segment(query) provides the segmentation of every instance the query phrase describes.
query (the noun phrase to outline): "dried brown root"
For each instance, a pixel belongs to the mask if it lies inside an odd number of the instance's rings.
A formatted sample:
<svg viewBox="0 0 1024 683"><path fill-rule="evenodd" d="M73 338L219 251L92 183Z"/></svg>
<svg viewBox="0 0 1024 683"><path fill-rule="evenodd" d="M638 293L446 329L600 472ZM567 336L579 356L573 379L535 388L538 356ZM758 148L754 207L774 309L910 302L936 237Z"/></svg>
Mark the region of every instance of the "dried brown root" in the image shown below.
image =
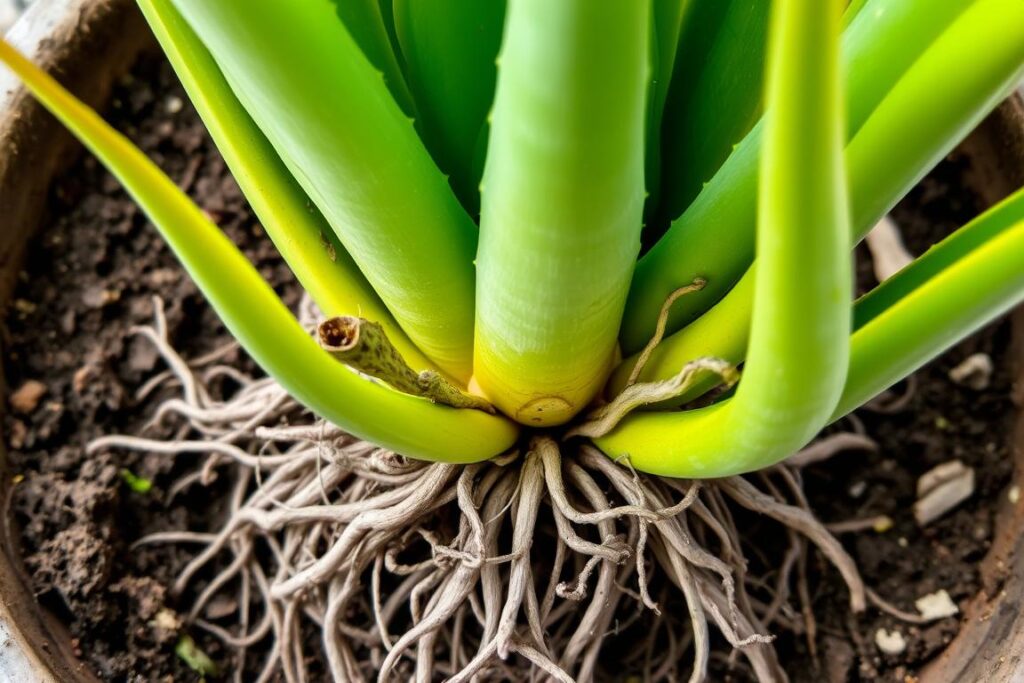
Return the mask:
<svg viewBox="0 0 1024 683"><path fill-rule="evenodd" d="M200 367L183 362L167 344L160 323L145 335L155 342L171 368L162 381L180 383L183 397L162 405L157 419L180 423L177 439L162 441L137 437L107 437L92 444L93 449L142 449L176 455L200 454L196 474L186 476L174 490L205 484L215 475L234 481L227 516L218 534L179 532L142 538L139 543L187 543L201 548L173 586L176 593L191 601L190 623L215 635L235 654L235 680L335 680L533 680L584 681L623 677L625 665L645 680L705 680L719 641L726 641L729 666L738 667L737 652L759 681L785 680L769 634L780 628L804 633L813 647L815 630L804 569L811 544L837 568L849 587L852 610L864 609L867 595L851 558L806 506L796 468L778 467L761 475L704 482L671 480L635 473L626 462L613 462L589 445L566 447L540 434L521 452L470 466L416 463L357 440L329 425L317 423L270 380L233 376L242 388L225 401L212 399L204 379L219 372L216 357ZM758 560L772 571L763 577L749 575L745 551L760 552L740 532L734 516L743 508L777 521L789 545L782 557ZM310 632L321 633L323 657L307 651ZM861 441L832 445L866 447Z"/></svg>

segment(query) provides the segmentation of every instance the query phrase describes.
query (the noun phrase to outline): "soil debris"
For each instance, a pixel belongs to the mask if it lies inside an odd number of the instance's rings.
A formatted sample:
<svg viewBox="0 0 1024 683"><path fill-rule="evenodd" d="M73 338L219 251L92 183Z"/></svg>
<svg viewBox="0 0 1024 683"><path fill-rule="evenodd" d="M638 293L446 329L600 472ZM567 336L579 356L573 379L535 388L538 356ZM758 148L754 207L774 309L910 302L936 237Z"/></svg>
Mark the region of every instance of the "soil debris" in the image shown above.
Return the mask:
<svg viewBox="0 0 1024 683"><path fill-rule="evenodd" d="M923 618L930 621L953 616L959 613L959 609L945 589L940 589L939 591L923 596L915 601L915 606Z"/></svg>
<svg viewBox="0 0 1024 683"><path fill-rule="evenodd" d="M907 643L901 632L897 630L888 631L884 629L878 629L875 634L875 643L879 649L886 654L891 655L897 655L903 653L907 647Z"/></svg>
<svg viewBox="0 0 1024 683"><path fill-rule="evenodd" d="M973 468L969 468L959 461L950 461L929 471L918 480L917 488L919 497L914 506L914 516L919 526L927 526L960 504L975 492L975 472Z"/></svg>
<svg viewBox="0 0 1024 683"><path fill-rule="evenodd" d="M47 392L47 386L38 380L28 380L12 393L9 400L12 409L16 412L26 415L34 412L43 397Z"/></svg>
<svg viewBox="0 0 1024 683"><path fill-rule="evenodd" d="M950 379L960 385L966 386L976 391L985 390L989 386L994 369L993 361L988 354L979 352L969 356L948 372Z"/></svg>

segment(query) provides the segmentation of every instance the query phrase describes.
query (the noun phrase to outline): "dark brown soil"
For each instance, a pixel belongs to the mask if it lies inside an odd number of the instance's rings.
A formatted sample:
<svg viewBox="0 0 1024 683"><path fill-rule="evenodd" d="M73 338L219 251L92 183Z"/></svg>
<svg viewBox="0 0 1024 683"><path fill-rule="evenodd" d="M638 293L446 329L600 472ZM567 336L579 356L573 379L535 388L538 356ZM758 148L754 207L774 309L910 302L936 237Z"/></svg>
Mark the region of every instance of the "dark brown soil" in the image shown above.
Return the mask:
<svg viewBox="0 0 1024 683"><path fill-rule="evenodd" d="M871 532L843 536L844 544L853 554L869 586L898 607L914 613L914 600L944 588L961 607L982 588L978 564L991 545L996 502L1007 493L1013 468L1009 441L1018 412L1011 398L1016 363L1009 356L1011 322L1003 320L974 335L915 375L912 400L896 414L881 414L862 409L858 414L870 436L881 445L878 454L849 453L806 471L805 484L812 507L825 522L887 514L894 522L893 528L881 534ZM813 599L822 637L818 645L822 668L791 669L795 681L907 680L957 634L958 619L945 619L926 626L910 626L872 610L855 621L847 617L847 595L834 572L828 570ZM892 212L912 253L921 254L940 237L972 219L982 208L963 189L968 160L954 156L933 172ZM975 494L957 509L922 530L912 516L918 476L938 465L956 458L976 470ZM986 391L976 391L952 382L948 372L971 354L988 353L997 368ZM901 655L883 655L873 642L879 628L901 631L908 645ZM862 287L874 280L868 272L860 272ZM805 643L796 640L794 650L806 656ZM897 394L907 389L906 382L893 390ZM992 594L999 586L984 586ZM868 261L860 258L861 271Z"/></svg>
<svg viewBox="0 0 1024 683"><path fill-rule="evenodd" d="M92 158L85 158L56 184L52 199L52 216L32 248L3 330L4 368L12 393L28 382L40 382L46 391L37 401L10 401L2 429L17 480L9 506L20 531L26 568L39 601L66 622L83 657L104 681L192 680L197 677L172 653L179 634L157 625L156 614L177 615L168 587L189 557L186 548L172 545L131 549L132 540L161 529L213 529L221 517L216 500L226 487L194 488L169 501L166 488L189 464L154 454L84 456L84 443L99 435L137 431L146 421L153 397L142 407L132 393L163 366L149 346L128 333L131 326L152 323L154 294L165 300L172 341L188 357L224 344L226 333L142 214ZM977 565L990 544L996 496L1004 495L1012 470L1005 440L1014 411L1006 362L1009 328L1002 322L981 333L918 374L913 399L897 415L859 413L868 433L882 445L878 455L845 454L804 473L811 503L826 522L886 514L895 521L892 530L842 536L868 581L883 597L912 612L914 599L942 588L961 603L982 588ZM300 294L246 205L168 68L159 61L143 61L120 88L108 115L208 211L292 305ZM956 618L923 627L906 626L873 610L858 618L848 616L848 597L835 572L815 558L809 568L818 632L816 658L802 637L782 635L779 648L795 681L903 681L933 656L957 633ZM978 210L962 187L963 161L946 162L905 201L896 215L916 253ZM977 470L977 491L963 506L922 531L911 515L917 477L933 466L957 457ZM987 391L972 391L948 380L948 369L976 350L990 353L998 369ZM777 554L785 540L765 521L752 517L744 522L767 554ZM882 655L872 640L878 628L900 629L909 644L901 655ZM715 680L748 680L742 669L717 662ZM198 645L216 660L226 656L216 641L194 632ZM124 480L126 471L154 483L149 493L135 493ZM609 648L623 647L621 636Z"/></svg>
<svg viewBox="0 0 1024 683"><path fill-rule="evenodd" d="M130 544L142 535L161 530L209 527L218 516L218 487L205 491L194 488L169 501L164 488L181 474L187 464L154 454L85 457L84 444L102 434L138 432L148 417L133 395L142 382L164 367L149 343L128 333L132 326L153 324L153 295L163 298L172 342L189 358L227 343L228 335L154 229L118 185L91 156L84 158L54 186L51 204L52 218L31 247L3 333L5 377L12 392L28 382L41 382L46 392L31 410L9 408L2 427L16 479L10 506L21 533L26 568L40 602L66 620L82 654L104 681L189 680L196 677L172 654L178 635L153 624L160 609L175 610L166 589L189 558L185 547L159 545L132 550ZM107 116L194 197L292 305L301 294L247 206L168 67L156 60L143 61L119 88ZM135 494L125 481L125 470L154 483L151 492ZM192 634L215 659L220 653L217 642Z"/></svg>

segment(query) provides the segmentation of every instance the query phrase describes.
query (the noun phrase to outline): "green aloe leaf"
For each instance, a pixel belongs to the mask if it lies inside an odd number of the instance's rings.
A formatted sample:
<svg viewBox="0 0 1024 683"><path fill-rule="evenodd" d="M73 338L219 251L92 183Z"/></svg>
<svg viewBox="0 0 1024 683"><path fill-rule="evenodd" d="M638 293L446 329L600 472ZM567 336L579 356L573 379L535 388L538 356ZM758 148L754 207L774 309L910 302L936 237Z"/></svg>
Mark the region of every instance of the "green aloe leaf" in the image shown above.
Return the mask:
<svg viewBox="0 0 1024 683"><path fill-rule="evenodd" d="M625 297L638 251L644 198L643 158L648 74L649 9L646 3L584 0L513 0L509 5L483 185L478 277L475 379L491 401L523 423L542 425L561 424L590 402L610 372Z"/></svg>
<svg viewBox="0 0 1024 683"><path fill-rule="evenodd" d="M663 121L665 106L680 46L680 35L688 8L693 4L693 0L653 0L651 11L651 34L650 41L651 65L645 159L645 184L648 195L645 202L645 224L651 220L660 203Z"/></svg>
<svg viewBox="0 0 1024 683"><path fill-rule="evenodd" d="M414 118L417 113L412 94L403 75L387 29L379 0L332 0L342 21L352 38L377 70L384 75L384 82L403 112Z"/></svg>
<svg viewBox="0 0 1024 683"><path fill-rule="evenodd" d="M493 102L497 69L495 61L500 47L506 0L393 0L395 28L405 65L405 71L414 95L420 118L419 125L428 146L441 169L450 176L450 183L468 212L475 217L480 208L479 185L482 165L476 161L484 151L487 138L486 118Z"/></svg>
<svg viewBox="0 0 1024 683"><path fill-rule="evenodd" d="M397 102L408 115L415 117L417 112L388 31L388 27L379 0L332 0L343 23L366 57L384 76L385 82Z"/></svg>
<svg viewBox="0 0 1024 683"><path fill-rule="evenodd" d="M370 63L337 16L331 0L173 0L176 6L209 50L237 96L315 205L319 208L378 295L413 342L442 369L464 382L471 372L474 293L473 259L478 232L422 143L411 122L392 98L379 71Z"/></svg>
<svg viewBox="0 0 1024 683"><path fill-rule="evenodd" d="M665 107L663 130L663 169L660 225L666 226L681 214L729 155L736 143L744 137L756 122L761 112L765 51L771 0L690 0L686 10L678 63Z"/></svg>
<svg viewBox="0 0 1024 683"><path fill-rule="evenodd" d="M138 4L232 173L272 241L299 281L327 317L351 314L380 322L391 340L410 365L419 369L430 369L432 365L399 327L338 240L329 226L281 161L279 156L236 98L212 57L169 0L138 0Z"/></svg>
<svg viewBox="0 0 1024 683"><path fill-rule="evenodd" d="M842 158L842 111L838 69L840 6L811 0L777 0L773 12L766 104L765 142L761 163L757 239L759 266L756 273L750 353L734 397L705 408L680 412L643 413L627 416L612 433L596 441L610 457L628 456L634 467L655 474L684 477L716 477L757 469L779 461L811 439L830 417L844 386L849 348L851 285L849 218Z"/></svg>
<svg viewBox="0 0 1024 683"><path fill-rule="evenodd" d="M135 146L6 43L0 40L0 61L8 65L27 85L33 94L115 174L159 230L228 329L255 361L294 397L311 410L353 434L409 456L431 461L474 462L498 455L513 444L517 436L517 427L507 420L476 410L455 410L398 392L366 379L334 360L307 334L252 265L194 203Z"/></svg>
<svg viewBox="0 0 1024 683"><path fill-rule="evenodd" d="M1024 300L1024 190L1019 192L948 237L914 262L858 301L855 311L856 330L853 334L849 376L840 402L833 417L838 419L905 377L952 345Z"/></svg>
<svg viewBox="0 0 1024 683"><path fill-rule="evenodd" d="M1024 76L1024 4L1009 0L978 0L923 54L883 99L846 148L854 239L859 240L909 189L993 109ZM691 324L662 341L640 378L650 382L674 376L685 363L704 354L739 362L746 351L753 299L752 273L748 272L740 282L705 314L709 319ZM614 388L622 386L636 357L630 357L617 370L612 382ZM978 52L972 47L985 42L986 50ZM685 297L676 306L687 304L692 297ZM957 78L950 78L949 73L962 72ZM724 209L734 213L737 204ZM965 63L970 63L970 70L963 71Z"/></svg>
<svg viewBox="0 0 1024 683"><path fill-rule="evenodd" d="M994 106L986 89L1006 93L1003 83L1018 73L1023 43L1019 18L1022 5L1013 0L873 0L843 35L842 75L846 100L847 134L879 141L905 136L907 121L913 126L939 113L941 121L958 124L944 131L939 123L929 129L930 138L919 134L892 147L875 147L875 158L848 162L855 234L867 230L882 215L877 206L898 199L909 187L897 182L888 186L872 179L877 170L860 164L890 164L888 155L898 147L902 154L883 177L888 181L899 175L919 177L958 142L967 129ZM740 143L704 189L637 266L620 337L625 353L635 353L650 339L663 302L672 291L700 276L709 282L702 291L677 303L669 319L669 333L681 329L721 299L742 275L753 258L758 162L764 126L758 123ZM915 71L923 89L932 89L930 98L905 101L889 120L878 119L869 134L860 130L881 104ZM936 110L931 102L949 86L974 96L952 98ZM944 61L945 73L930 72L915 65L924 54L931 62ZM964 57L981 43L987 45L978 58ZM943 35L942 48L932 46Z"/></svg>

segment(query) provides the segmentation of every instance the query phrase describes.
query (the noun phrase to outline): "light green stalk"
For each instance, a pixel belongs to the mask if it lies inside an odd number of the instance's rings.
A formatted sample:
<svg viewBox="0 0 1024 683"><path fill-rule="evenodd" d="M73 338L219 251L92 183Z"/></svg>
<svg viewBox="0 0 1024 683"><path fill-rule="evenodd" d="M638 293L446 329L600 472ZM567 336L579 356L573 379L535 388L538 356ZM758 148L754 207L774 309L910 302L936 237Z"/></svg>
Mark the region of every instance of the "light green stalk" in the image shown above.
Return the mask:
<svg viewBox="0 0 1024 683"><path fill-rule="evenodd" d="M842 111L838 70L840 5L818 0L776 0L771 27L764 150L761 166L757 238L760 261L756 276L750 354L735 396L706 408L676 413L633 413L607 436L597 439L598 446L613 458L628 455L633 466L652 474L685 477L715 477L757 469L778 461L808 441L826 423L840 397L846 373L850 327L851 266L849 224L842 158Z"/></svg>
<svg viewBox="0 0 1024 683"><path fill-rule="evenodd" d="M1024 76L1024 4L1008 0L984 0L975 4L911 67L860 128L846 150L854 238L858 242L882 216L992 110ZM643 382L673 377L685 363L703 356L714 356L736 363L742 360L746 349L753 298L752 274L747 275L701 319L663 340L640 376ZM635 356L624 361L611 380L609 393L620 391L631 371ZM987 46L983 51L975 48L981 41ZM677 305L684 305L691 297L685 297ZM691 391L680 400L694 397ZM693 391L708 388L702 385Z"/></svg>
<svg viewBox="0 0 1024 683"><path fill-rule="evenodd" d="M478 258L477 331L474 368L476 381L493 403L521 422L538 425L561 424L584 407L603 384L615 353L615 339L632 270L638 251L644 193L643 158L648 68L649 10L647 3L612 0L510 0L483 184L480 248Z"/></svg>
<svg viewBox="0 0 1024 683"><path fill-rule="evenodd" d="M475 217L480 208L479 183L483 163L476 163L485 151L487 134L486 118L493 101L496 77L495 59L500 48L506 0L393 0L393 10L397 36L406 66L406 73L421 117L419 125L428 147L442 170L450 175L450 183L468 212Z"/></svg>
<svg viewBox="0 0 1024 683"><path fill-rule="evenodd" d="M759 124L744 138L696 199L638 264L630 292L620 338L625 353L635 353L650 339L662 304L672 291L700 276L708 280L704 290L677 303L669 320L668 332L674 332L695 319L728 292L753 259L758 160L763 127ZM847 105L847 131L856 131L918 57L966 10L982 3L989 24L1014 23L1022 5L1011 0L872 0L843 35L842 74ZM940 92L955 81L978 82L976 61L972 58L957 65L956 78L946 76L930 85ZM992 26L992 30L962 34L967 48L976 51L979 44L989 46L989 32L1000 40L1011 27ZM927 139L925 152L950 148L953 142L943 139ZM945 114L963 115L964 101L944 104ZM933 110L911 103L913 117L924 119L933 115ZM856 168L850 167L851 182L857 182ZM853 192L854 209L862 200ZM978 103L966 102L972 113ZM861 230L855 213L854 230ZM1012 9L1002 3L1016 3Z"/></svg>
<svg viewBox="0 0 1024 683"><path fill-rule="evenodd" d="M97 114L82 104L5 42L0 39L0 62L7 64L26 84L36 97L114 173L155 224L229 330L253 359L297 400L326 419L357 436L417 459L452 462L475 462L497 455L511 446L517 437L517 427L507 420L475 410L458 410L435 405L426 400L402 394L362 378L326 354L297 322L252 265L190 199L128 140L108 126Z"/></svg>
<svg viewBox="0 0 1024 683"><path fill-rule="evenodd" d="M379 322L404 358L417 369L428 369L433 366L398 326L339 242L331 229L288 171L270 144L240 104L209 53L169 0L138 0L139 6L225 161L270 238L301 284L327 317L354 314Z"/></svg>
<svg viewBox="0 0 1024 683"><path fill-rule="evenodd" d="M756 122L761 112L765 51L771 0L693 0L688 7L682 39L681 56L666 105L663 135L663 178L660 222L663 228L680 215L730 154L736 142L744 137ZM695 54L688 44L703 47L702 54Z"/></svg>
<svg viewBox="0 0 1024 683"><path fill-rule="evenodd" d="M466 380L471 370L474 280L472 263L477 231L424 147L412 125L388 92L381 74L369 62L340 21L330 0L174 0L177 7L211 52L238 97L311 199L318 206L366 277L406 333L425 354L457 379Z"/></svg>

